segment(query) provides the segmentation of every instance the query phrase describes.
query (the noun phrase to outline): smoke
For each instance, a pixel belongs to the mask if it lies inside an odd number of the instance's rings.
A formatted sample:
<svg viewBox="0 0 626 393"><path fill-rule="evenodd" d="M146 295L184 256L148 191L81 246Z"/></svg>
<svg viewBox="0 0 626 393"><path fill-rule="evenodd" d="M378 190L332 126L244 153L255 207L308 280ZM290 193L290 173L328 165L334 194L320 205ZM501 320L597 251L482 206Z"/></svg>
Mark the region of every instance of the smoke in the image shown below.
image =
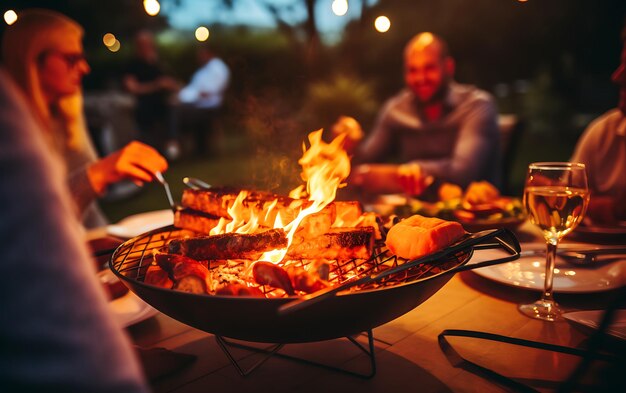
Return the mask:
<svg viewBox="0 0 626 393"><path fill-rule="evenodd" d="M245 132L250 144L249 152L253 156L250 177L255 188L284 194L302 182L300 175L301 169L297 161L302 154L302 144L310 130L306 130L298 117L298 111L294 103L278 91L273 89L268 89L259 94L254 95L248 94L240 103L240 108L237 112L242 114L241 127Z"/></svg>

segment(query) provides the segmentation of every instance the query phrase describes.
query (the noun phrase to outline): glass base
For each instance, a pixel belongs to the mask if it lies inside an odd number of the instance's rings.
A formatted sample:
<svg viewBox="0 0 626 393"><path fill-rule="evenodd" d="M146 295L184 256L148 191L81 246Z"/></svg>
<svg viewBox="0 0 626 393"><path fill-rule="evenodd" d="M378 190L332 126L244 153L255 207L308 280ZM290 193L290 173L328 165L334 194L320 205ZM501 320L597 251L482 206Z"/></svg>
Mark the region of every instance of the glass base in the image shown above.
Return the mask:
<svg viewBox="0 0 626 393"><path fill-rule="evenodd" d="M545 300L541 299L531 304L517 306L519 310L522 314L532 318L539 319L547 321L563 321L562 311L557 303L551 300Z"/></svg>

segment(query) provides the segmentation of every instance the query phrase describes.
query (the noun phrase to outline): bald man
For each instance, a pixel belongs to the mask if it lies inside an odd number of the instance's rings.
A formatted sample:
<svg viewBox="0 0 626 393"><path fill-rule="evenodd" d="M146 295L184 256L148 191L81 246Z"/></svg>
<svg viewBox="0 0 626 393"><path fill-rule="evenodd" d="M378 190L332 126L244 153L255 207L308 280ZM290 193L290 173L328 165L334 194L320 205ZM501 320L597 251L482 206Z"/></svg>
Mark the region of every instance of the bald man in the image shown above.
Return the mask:
<svg viewBox="0 0 626 393"><path fill-rule="evenodd" d="M367 138L355 151L354 163L369 163L354 168L351 183L369 191L383 193L404 192L418 196L433 180L450 182L465 186L472 181L486 180L496 185L500 183L499 138L496 107L491 96L473 86L454 83L455 62L449 54L447 44L439 37L431 33L420 33L408 42L404 52L404 76L406 87L395 96L388 100L379 115L374 128ZM375 165L382 162L399 162L405 164Z"/></svg>

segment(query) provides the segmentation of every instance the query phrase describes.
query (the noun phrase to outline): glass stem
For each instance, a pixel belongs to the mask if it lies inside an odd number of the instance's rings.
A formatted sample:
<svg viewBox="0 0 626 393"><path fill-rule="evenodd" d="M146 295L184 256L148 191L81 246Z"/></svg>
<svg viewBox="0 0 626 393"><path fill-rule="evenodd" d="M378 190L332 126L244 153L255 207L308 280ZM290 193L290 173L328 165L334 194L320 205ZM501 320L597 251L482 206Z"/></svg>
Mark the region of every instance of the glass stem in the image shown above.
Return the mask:
<svg viewBox="0 0 626 393"><path fill-rule="evenodd" d="M555 263L558 241L557 239L551 239L547 241L546 260L546 266L544 287L543 300L553 302L553 280Z"/></svg>

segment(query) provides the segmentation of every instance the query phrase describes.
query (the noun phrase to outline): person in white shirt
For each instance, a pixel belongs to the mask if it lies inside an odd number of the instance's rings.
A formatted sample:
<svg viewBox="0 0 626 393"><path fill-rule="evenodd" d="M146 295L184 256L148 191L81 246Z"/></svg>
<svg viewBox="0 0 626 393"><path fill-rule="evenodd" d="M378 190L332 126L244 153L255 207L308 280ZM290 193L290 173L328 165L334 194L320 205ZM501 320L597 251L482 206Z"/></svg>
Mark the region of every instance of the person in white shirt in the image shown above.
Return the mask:
<svg viewBox="0 0 626 393"><path fill-rule="evenodd" d="M195 151L201 155L207 153L207 136L213 135L215 118L223 103L224 95L230 81L230 71L227 65L207 46L203 46L198 49L197 55L200 67L193 75L189 83L179 93L180 106L178 112L179 130L185 131L189 129L195 134Z"/></svg>
<svg viewBox="0 0 626 393"><path fill-rule="evenodd" d="M570 161L584 163L586 166L591 197L587 213L587 221L591 220L594 224L615 225L626 220L626 177L623 173L626 169L626 26L621 33L622 43L621 62L611 77L612 81L619 87L619 99L617 107L609 111L592 122L587 128L579 140Z"/></svg>

